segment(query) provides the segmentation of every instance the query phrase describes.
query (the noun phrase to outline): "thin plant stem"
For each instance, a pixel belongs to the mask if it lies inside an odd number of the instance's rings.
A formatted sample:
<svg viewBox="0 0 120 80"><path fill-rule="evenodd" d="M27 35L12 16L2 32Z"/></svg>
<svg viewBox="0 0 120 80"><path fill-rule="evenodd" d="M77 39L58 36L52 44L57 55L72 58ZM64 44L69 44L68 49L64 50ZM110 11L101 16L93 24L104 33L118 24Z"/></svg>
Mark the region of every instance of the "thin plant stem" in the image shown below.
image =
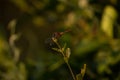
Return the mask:
<svg viewBox="0 0 120 80"><path fill-rule="evenodd" d="M55 42L59 49L60 49L63 56L64 58L65 56L64 52L63 52L61 47L58 42Z"/></svg>
<svg viewBox="0 0 120 80"><path fill-rule="evenodd" d="M76 80L75 76L72 70L70 64L69 66L68 60L65 60L64 58L64 60L68 67L71 74L73 78L73 80ZM63 52L61 47L57 41L55 41L56 44L61 51L62 54L65 59L65 55L64 52Z"/></svg>
<svg viewBox="0 0 120 80"><path fill-rule="evenodd" d="M73 80L77 80L76 79L71 68L71 67L67 61L66 63L67 65L73 78Z"/></svg>

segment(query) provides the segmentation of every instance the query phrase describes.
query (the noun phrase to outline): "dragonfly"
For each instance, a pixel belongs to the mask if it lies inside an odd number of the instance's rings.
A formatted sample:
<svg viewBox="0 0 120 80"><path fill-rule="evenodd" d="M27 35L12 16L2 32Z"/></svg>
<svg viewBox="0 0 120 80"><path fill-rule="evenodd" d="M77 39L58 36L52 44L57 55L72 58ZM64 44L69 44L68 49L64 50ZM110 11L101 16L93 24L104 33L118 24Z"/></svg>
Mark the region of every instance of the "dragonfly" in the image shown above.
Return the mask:
<svg viewBox="0 0 120 80"><path fill-rule="evenodd" d="M51 37L46 40L45 43L50 45L51 46L55 45L55 44L52 39L53 38L57 39L57 40L61 37L66 33L71 31L72 30L68 29L63 32L54 32Z"/></svg>

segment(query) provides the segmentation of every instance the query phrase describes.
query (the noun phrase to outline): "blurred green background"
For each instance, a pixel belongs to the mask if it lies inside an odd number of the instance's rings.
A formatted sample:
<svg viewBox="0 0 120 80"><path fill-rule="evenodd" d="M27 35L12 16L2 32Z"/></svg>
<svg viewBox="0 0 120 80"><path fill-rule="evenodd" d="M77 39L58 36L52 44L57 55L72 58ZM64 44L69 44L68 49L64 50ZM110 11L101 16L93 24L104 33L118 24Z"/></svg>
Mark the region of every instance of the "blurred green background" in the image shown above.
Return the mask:
<svg viewBox="0 0 120 80"><path fill-rule="evenodd" d="M73 80L66 65L62 60L62 58L59 54L52 50L53 46L46 44L46 40L51 37L54 32L61 32L70 29L71 31L63 35L59 40L61 45L67 44L67 48L69 46L72 52L70 57L70 61L69 61L74 73L77 74L81 71L80 70L84 63L87 64L87 68L86 73L83 80L120 80L120 23L120 0L0 0L0 80Z"/></svg>

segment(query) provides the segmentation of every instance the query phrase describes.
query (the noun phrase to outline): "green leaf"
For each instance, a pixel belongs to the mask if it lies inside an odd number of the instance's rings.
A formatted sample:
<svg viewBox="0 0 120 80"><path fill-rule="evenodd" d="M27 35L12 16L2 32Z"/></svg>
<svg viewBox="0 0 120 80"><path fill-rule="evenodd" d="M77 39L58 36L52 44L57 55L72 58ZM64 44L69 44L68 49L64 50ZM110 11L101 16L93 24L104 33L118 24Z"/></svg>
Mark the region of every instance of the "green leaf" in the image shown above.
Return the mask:
<svg viewBox="0 0 120 80"><path fill-rule="evenodd" d="M80 73L76 75L76 79L78 80L82 80L82 75Z"/></svg>
<svg viewBox="0 0 120 80"><path fill-rule="evenodd" d="M67 44L65 43L63 47L62 48L63 53L65 49Z"/></svg>
<svg viewBox="0 0 120 80"><path fill-rule="evenodd" d="M85 66L81 69L81 73L77 74L76 77L77 80L83 80L83 78L85 74L86 68L86 64L83 65Z"/></svg>
<svg viewBox="0 0 120 80"><path fill-rule="evenodd" d="M84 64L84 66L81 70L82 79L84 77L86 69L86 64Z"/></svg>
<svg viewBox="0 0 120 80"><path fill-rule="evenodd" d="M61 50L57 48L52 48L54 51L61 52Z"/></svg>
<svg viewBox="0 0 120 80"><path fill-rule="evenodd" d="M67 48L66 50L66 54L65 54L68 59L69 59L71 52L70 48Z"/></svg>

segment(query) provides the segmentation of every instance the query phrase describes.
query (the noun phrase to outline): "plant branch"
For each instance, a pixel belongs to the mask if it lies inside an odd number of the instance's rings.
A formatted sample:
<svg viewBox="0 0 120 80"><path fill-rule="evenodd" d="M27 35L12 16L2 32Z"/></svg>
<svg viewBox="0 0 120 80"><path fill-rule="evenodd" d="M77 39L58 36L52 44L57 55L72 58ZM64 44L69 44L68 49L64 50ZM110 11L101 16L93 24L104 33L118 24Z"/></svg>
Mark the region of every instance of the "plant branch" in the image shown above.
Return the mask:
<svg viewBox="0 0 120 80"><path fill-rule="evenodd" d="M69 63L68 64L68 60L65 55L63 50L62 49L62 48L59 43L58 43L56 39L53 39L53 40L60 50L60 51L64 58L65 63L66 63L71 74L73 78L73 80L76 80L75 76L73 72Z"/></svg>
<svg viewBox="0 0 120 80"><path fill-rule="evenodd" d="M73 78L73 80L77 80L76 79L71 68L71 67L67 61L66 63L67 65Z"/></svg>

